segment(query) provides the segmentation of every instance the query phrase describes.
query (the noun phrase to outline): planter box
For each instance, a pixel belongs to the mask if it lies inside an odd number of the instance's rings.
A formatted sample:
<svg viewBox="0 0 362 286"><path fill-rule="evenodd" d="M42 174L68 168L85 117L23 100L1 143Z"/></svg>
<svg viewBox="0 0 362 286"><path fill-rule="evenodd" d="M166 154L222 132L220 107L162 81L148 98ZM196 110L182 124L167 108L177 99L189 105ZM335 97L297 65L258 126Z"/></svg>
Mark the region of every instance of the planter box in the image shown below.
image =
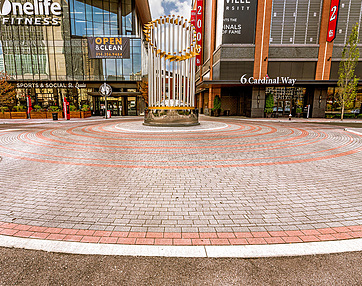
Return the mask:
<svg viewBox="0 0 362 286"><path fill-rule="evenodd" d="M81 111L81 118L84 118L91 117L91 111Z"/></svg>
<svg viewBox="0 0 362 286"><path fill-rule="evenodd" d="M10 112L3 112L5 113L0 112L0 119L11 119L11 117Z"/></svg>
<svg viewBox="0 0 362 286"><path fill-rule="evenodd" d="M81 111L70 111L70 118L81 118Z"/></svg>
<svg viewBox="0 0 362 286"><path fill-rule="evenodd" d="M56 112L52 112L48 111L45 113L47 113L47 117L48 119L52 119L53 118L52 115L53 113L57 113ZM58 117L59 119L63 118L63 112L62 111L58 111L57 114L58 112Z"/></svg>
<svg viewBox="0 0 362 286"><path fill-rule="evenodd" d="M11 116L11 119L27 119L27 113L25 112L10 112Z"/></svg>
<svg viewBox="0 0 362 286"><path fill-rule="evenodd" d="M30 114L30 118L33 119L46 119L47 117L47 112L43 111L44 112L38 111L32 111Z"/></svg>

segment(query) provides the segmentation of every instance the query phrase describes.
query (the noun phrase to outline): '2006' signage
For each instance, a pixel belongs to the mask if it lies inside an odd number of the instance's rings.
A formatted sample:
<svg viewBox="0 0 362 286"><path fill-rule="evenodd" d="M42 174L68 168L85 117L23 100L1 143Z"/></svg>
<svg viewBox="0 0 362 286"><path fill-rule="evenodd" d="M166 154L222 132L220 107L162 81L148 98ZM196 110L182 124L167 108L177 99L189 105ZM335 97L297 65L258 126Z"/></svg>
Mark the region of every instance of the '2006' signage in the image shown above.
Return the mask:
<svg viewBox="0 0 362 286"><path fill-rule="evenodd" d="M197 0L196 5L196 31L197 47L197 51L198 55L196 57L196 66L201 66L202 62L202 46L203 38L202 40L203 28L203 8L204 10L203 4L203 0Z"/></svg>
<svg viewBox="0 0 362 286"><path fill-rule="evenodd" d="M54 2L47 0L34 0L32 4L32 2L19 3L20 2L10 2L9 0L5 0L0 7L1 24L6 25L31 25L48 26L50 25L55 26L60 24L60 19L59 17L62 13L62 8L60 3Z"/></svg>

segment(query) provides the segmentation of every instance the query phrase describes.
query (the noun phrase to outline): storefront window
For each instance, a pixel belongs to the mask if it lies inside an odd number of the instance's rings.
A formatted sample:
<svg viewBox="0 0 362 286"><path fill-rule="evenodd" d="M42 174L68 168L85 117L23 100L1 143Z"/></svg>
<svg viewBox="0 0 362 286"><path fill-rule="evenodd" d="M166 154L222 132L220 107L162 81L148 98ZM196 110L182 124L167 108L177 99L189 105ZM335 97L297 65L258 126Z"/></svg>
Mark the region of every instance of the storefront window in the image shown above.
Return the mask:
<svg viewBox="0 0 362 286"><path fill-rule="evenodd" d="M306 92L306 88L294 87L266 87L266 94L273 93L274 101L274 105L273 112L278 115L287 115L296 113L298 108L303 108L304 104L304 97Z"/></svg>
<svg viewBox="0 0 362 286"><path fill-rule="evenodd" d="M327 103L326 112L336 113L340 113L341 112L341 108L337 100L339 88L337 87L330 87L329 89L328 87L327 98ZM360 113L362 101L362 87L357 87L357 93L356 97L349 105L345 106L345 112L348 113Z"/></svg>

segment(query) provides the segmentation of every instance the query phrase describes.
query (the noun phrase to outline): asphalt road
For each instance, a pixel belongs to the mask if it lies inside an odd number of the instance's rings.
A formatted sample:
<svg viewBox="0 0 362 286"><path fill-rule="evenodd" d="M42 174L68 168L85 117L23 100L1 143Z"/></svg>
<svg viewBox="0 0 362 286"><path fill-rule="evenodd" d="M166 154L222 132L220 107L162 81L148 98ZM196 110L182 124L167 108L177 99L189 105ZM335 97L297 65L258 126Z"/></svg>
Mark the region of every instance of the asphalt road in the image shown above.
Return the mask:
<svg viewBox="0 0 362 286"><path fill-rule="evenodd" d="M131 257L115 256L80 255L63 254L11 248L0 248L0 285L128 285L249 285L276 285L280 286L287 285L316 285L321 286L326 285L330 286L335 285L362 285L362 252L312 256L273 258L245 259L226 258L224 259L192 258Z"/></svg>

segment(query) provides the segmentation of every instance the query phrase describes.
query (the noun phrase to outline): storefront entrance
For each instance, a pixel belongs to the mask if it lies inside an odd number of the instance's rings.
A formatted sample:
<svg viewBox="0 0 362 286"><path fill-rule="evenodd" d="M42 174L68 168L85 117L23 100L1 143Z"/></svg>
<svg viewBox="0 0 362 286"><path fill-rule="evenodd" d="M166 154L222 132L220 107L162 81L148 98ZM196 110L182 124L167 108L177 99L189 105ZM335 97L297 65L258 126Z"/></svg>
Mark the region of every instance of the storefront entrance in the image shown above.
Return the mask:
<svg viewBox="0 0 362 286"><path fill-rule="evenodd" d="M297 109L302 109L305 103L306 88L298 87L267 87L265 93L268 94L272 94L274 98L273 117L287 117L291 114L294 118Z"/></svg>
<svg viewBox="0 0 362 286"><path fill-rule="evenodd" d="M284 116L282 117L288 116L291 112L291 101L289 100L284 100L278 99L276 103L276 105L273 109L273 113L274 111L276 114L276 116Z"/></svg>
<svg viewBox="0 0 362 286"><path fill-rule="evenodd" d="M138 116L137 109L137 96L123 96L121 97L111 97L107 98L107 109L111 111L112 116ZM93 111L93 115L98 116L104 116L105 112L105 102L104 97L93 97L93 104L94 102Z"/></svg>

